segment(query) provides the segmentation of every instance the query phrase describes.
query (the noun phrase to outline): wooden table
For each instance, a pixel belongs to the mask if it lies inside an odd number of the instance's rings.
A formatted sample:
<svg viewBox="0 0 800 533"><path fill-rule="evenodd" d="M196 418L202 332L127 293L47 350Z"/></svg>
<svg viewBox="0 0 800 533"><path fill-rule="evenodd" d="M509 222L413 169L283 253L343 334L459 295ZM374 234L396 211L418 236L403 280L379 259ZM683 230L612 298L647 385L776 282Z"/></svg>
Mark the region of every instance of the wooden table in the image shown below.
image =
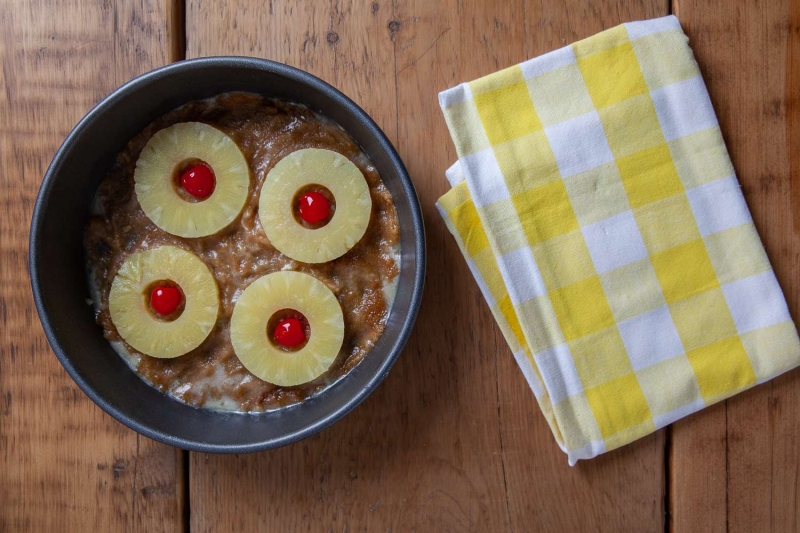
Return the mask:
<svg viewBox="0 0 800 533"><path fill-rule="evenodd" d="M443 173L456 156L437 103L438 91L554 49L620 23L675 13L683 24L707 82L747 200L793 314L798 317L800 233L800 0L514 0L507 2L456 0L313 1L309 0L30 0L0 0L0 187L0 531L436 531L773 531L800 531L800 372L795 371L632 444L574 468L568 467L448 232L434 209L434 202L447 188ZM69 379L48 347L34 309L27 274L27 237L32 207L42 175L65 134L94 103L136 74L180 59L223 54L253 55L288 63L314 73L344 91L372 115L398 148L416 185L426 218L429 260L426 293L413 338L385 383L353 414L317 436L279 450L243 456L217 456L182 452L139 436L104 414Z"/></svg>

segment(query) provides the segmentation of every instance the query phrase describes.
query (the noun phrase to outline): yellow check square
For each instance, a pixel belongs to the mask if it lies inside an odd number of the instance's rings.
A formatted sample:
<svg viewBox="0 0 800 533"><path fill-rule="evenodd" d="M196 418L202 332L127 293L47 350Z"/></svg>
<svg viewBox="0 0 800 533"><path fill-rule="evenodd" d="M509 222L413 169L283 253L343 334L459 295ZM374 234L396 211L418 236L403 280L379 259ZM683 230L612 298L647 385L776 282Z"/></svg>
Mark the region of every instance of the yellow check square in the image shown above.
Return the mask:
<svg viewBox="0 0 800 533"><path fill-rule="evenodd" d="M720 283L724 284L764 272L771 268L769 261L753 223L746 223L710 235L704 238L707 250Z"/></svg>
<svg viewBox="0 0 800 533"><path fill-rule="evenodd" d="M608 301L615 317L618 322L626 320L638 315L654 310L666 304L660 285L649 258L645 258L604 273L600 276Z"/></svg>
<svg viewBox="0 0 800 533"><path fill-rule="evenodd" d="M686 189L690 189L734 174L734 170L731 162L719 127L713 127L672 140L668 144L678 173Z"/></svg>
<svg viewBox="0 0 800 533"><path fill-rule="evenodd" d="M584 79L586 86L597 110L637 95L647 94L648 89L631 43L627 42L618 46L598 52L578 60L578 64Z"/></svg>
<svg viewBox="0 0 800 533"><path fill-rule="evenodd" d="M755 375L741 340L735 336L687 352L687 356L694 371L703 397L707 404L723 399L748 386L754 384L756 380Z"/></svg>
<svg viewBox="0 0 800 533"><path fill-rule="evenodd" d="M650 421L652 417L644 395L634 373L631 373L586 391L586 396L594 414L603 437L607 439L624 430Z"/></svg>
<svg viewBox="0 0 800 533"><path fill-rule="evenodd" d="M474 203L470 200L450 211L449 215L462 239L469 254L473 257L483 250L489 247L489 242L476 209Z"/></svg>
<svg viewBox="0 0 800 533"><path fill-rule="evenodd" d="M606 135L609 146L614 157L624 157L658 145L665 141L654 105L649 94L641 94L613 104L598 110L599 115Z"/></svg>
<svg viewBox="0 0 800 533"><path fill-rule="evenodd" d="M560 123L579 116L594 110L593 103L587 91L578 66L573 63L539 75L530 79L526 82L535 107L544 126L548 126Z"/></svg>
<svg viewBox="0 0 800 533"><path fill-rule="evenodd" d="M693 60L687 43L688 39L681 30L672 30L648 35L637 39L632 42L638 61L650 90L654 90L664 86L684 80L700 74L696 64ZM670 57L669 62L661 59L665 57Z"/></svg>
<svg viewBox="0 0 800 533"><path fill-rule="evenodd" d="M512 303L510 297L507 295L499 300L497 305L504 318L505 318L514 337L520 345L525 344L524 334L523 333L518 319Z"/></svg>
<svg viewBox="0 0 800 533"><path fill-rule="evenodd" d="M462 181L452 188L441 197L440 197L438 202L445 211L449 212L467 201L471 202L472 198L466 182Z"/></svg>
<svg viewBox="0 0 800 533"><path fill-rule="evenodd" d="M512 353L515 353L521 350L527 350L526 345L519 341L512 330L512 324L508 322L506 318L500 310L497 304L490 309L494 318L508 346ZM517 329L519 325L517 321Z"/></svg>
<svg viewBox="0 0 800 533"><path fill-rule="evenodd" d="M622 182L626 189L630 205L635 208L683 192L684 190L672 159L668 146L664 143L641 151L631 155L617 159L618 166Z"/></svg>
<svg viewBox="0 0 800 533"><path fill-rule="evenodd" d="M783 373L795 367L800 365L800 346L797 331L793 322L787 321L772 326L756 329L740 335L741 339L753 367L758 380L768 379Z"/></svg>
<svg viewBox="0 0 800 533"><path fill-rule="evenodd" d="M528 246L527 238L519 222L519 218L514 203L511 198L506 198L478 208L483 220L491 221L491 225L487 229L488 235L492 235L497 246L497 253L501 255Z"/></svg>
<svg viewBox="0 0 800 533"><path fill-rule="evenodd" d="M519 218L529 243L533 246L547 239L579 229L579 225L573 210L563 181L559 180L529 190L513 196L512 200L519 214Z"/></svg>
<svg viewBox="0 0 800 533"><path fill-rule="evenodd" d="M478 270L480 275L493 297L496 302L508 293L498 266L497 261L491 248L486 248L471 257Z"/></svg>
<svg viewBox="0 0 800 533"><path fill-rule="evenodd" d="M532 247L534 257L542 275L545 286L549 289L559 288L591 277L596 274L592 260L581 231L577 230L569 233L551 238Z"/></svg>
<svg viewBox="0 0 800 533"><path fill-rule="evenodd" d="M520 316L524 317L526 323L537 325L527 332L531 351L538 354L553 347L564 343L565 339L559 326L553 306L547 295L543 295L525 301L519 304Z"/></svg>
<svg viewBox="0 0 800 533"><path fill-rule="evenodd" d="M549 295L555 312L566 340L570 341L611 326L615 323L598 275L588 279L550 292Z"/></svg>
<svg viewBox="0 0 800 533"><path fill-rule="evenodd" d="M682 354L637 371L637 378L642 387L652 413L655 416L664 415L701 399L701 394L697 384L694 372L686 356Z"/></svg>
<svg viewBox="0 0 800 533"><path fill-rule="evenodd" d="M690 296L719 286L713 267L707 253L702 238L694 241L675 247L651 256L652 263L667 302L675 302Z"/></svg>
<svg viewBox="0 0 800 533"><path fill-rule="evenodd" d="M542 126L536 113L526 85L524 80L508 86L473 96L482 123L489 141L493 145L497 145L535 131L542 130Z"/></svg>
<svg viewBox="0 0 800 533"><path fill-rule="evenodd" d="M543 129L494 146L493 150L507 186L512 195L560 179L559 169Z"/></svg>
<svg viewBox="0 0 800 533"><path fill-rule="evenodd" d="M650 203L638 208L634 209L634 215L644 242L650 254L655 254L691 241L699 239L700 235L691 207L685 194L671 196L659 201Z"/></svg>
<svg viewBox="0 0 800 533"><path fill-rule="evenodd" d="M459 157L461 157L479 152L489 147L489 142L484 131L475 103L471 99L467 101L454 105L443 110L448 127L450 131L458 131L465 132L465 135L454 136L453 139Z"/></svg>
<svg viewBox="0 0 800 533"><path fill-rule="evenodd" d="M554 411L560 423L563 433L563 438L568 449L577 449L587 445L591 441L602 441L602 436L595 420L594 415L584 394L576 394L565 399L553 406Z"/></svg>
<svg viewBox="0 0 800 533"><path fill-rule="evenodd" d="M670 313L683 345L686 350L692 350L700 347L737 334L736 327L721 289L715 288L669 304Z"/></svg>
<svg viewBox="0 0 800 533"><path fill-rule="evenodd" d="M622 338L616 326L612 326L573 341L568 344L574 363L584 389L589 389L603 384L633 372Z"/></svg>
<svg viewBox="0 0 800 533"><path fill-rule="evenodd" d="M570 177L565 182L573 208L579 221L583 226L591 224L621 213L630 209L630 205L615 162L611 162L604 165Z"/></svg>

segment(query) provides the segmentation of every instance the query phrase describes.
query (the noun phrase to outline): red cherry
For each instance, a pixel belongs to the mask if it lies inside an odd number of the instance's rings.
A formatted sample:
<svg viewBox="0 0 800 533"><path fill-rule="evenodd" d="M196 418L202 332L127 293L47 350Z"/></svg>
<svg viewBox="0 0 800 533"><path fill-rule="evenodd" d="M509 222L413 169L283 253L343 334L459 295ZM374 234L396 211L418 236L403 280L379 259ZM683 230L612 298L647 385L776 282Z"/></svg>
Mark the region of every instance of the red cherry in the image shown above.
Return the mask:
<svg viewBox="0 0 800 533"><path fill-rule="evenodd" d="M167 316L175 312L181 303L182 297L181 293L177 288L169 286L157 286L151 291L150 298L150 303L153 310L160 316Z"/></svg>
<svg viewBox="0 0 800 533"><path fill-rule="evenodd" d="M303 343L306 339L305 331L301 322L298 318L291 317L279 321L275 328L273 333L275 341L282 346L291 348Z"/></svg>
<svg viewBox="0 0 800 533"><path fill-rule="evenodd" d="M181 186L192 196L200 200L208 198L213 192L215 188L215 177L213 171L206 164L197 164L190 167L183 172L181 176Z"/></svg>
<svg viewBox="0 0 800 533"><path fill-rule="evenodd" d="M315 224L324 220L329 216L331 205L325 196L318 192L313 191L303 194L300 200L299 211L300 217L306 222L310 224Z"/></svg>

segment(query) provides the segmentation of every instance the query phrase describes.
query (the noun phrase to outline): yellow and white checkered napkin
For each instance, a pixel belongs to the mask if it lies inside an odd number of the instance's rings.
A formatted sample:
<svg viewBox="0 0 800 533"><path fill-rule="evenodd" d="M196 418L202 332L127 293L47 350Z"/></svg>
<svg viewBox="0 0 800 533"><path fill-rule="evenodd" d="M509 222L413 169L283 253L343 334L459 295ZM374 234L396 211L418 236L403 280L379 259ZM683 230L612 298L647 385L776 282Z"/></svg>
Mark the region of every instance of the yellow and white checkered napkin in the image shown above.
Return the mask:
<svg viewBox="0 0 800 533"><path fill-rule="evenodd" d="M677 19L670 17L625 24L559 50L441 93L440 102L460 159L447 173L453 188L439 200L440 212L462 251L554 433L573 464L630 442L678 419L800 365L800 343L783 296L754 227L729 158L703 80Z"/></svg>

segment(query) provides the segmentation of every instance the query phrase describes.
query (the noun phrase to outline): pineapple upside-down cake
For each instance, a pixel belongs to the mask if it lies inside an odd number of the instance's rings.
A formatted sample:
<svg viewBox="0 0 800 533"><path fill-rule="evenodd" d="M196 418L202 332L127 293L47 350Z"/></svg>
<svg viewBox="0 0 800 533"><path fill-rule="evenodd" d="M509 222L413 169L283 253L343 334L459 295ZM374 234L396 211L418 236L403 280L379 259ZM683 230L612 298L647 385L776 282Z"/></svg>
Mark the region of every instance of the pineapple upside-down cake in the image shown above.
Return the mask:
<svg viewBox="0 0 800 533"><path fill-rule="evenodd" d="M348 134L335 123L301 105L245 93L227 93L208 100L191 102L157 119L129 142L100 186L85 234L88 273L97 319L113 347L145 381L181 401L198 407L242 411L262 411L303 400L341 377L366 356L383 331L393 301L399 267L398 221L391 196L374 166Z"/></svg>

